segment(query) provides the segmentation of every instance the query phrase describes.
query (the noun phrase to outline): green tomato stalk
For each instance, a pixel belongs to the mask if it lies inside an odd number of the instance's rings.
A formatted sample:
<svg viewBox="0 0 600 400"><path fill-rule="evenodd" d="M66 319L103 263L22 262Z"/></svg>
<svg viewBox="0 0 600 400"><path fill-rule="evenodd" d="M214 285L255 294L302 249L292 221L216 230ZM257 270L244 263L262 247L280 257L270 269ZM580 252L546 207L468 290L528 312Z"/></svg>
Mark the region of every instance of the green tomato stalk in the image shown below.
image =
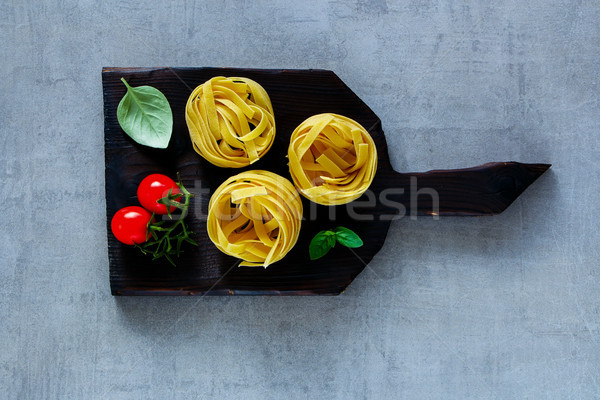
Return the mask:
<svg viewBox="0 0 600 400"><path fill-rule="evenodd" d="M147 225L147 241L141 245L136 245L144 255L152 255L154 260L164 257L174 266L173 256L179 257L182 252L181 247L184 241L197 247L198 244L189 236L194 233L190 231L184 220L187 215L191 199L194 195L187 190L182 183L178 172L177 186L180 188L180 193L173 194L169 191L166 197L157 200L157 203L166 205L168 214L170 221L154 222L155 212ZM174 221L171 212L171 206L181 210L179 217L174 223L167 224L165 223Z"/></svg>

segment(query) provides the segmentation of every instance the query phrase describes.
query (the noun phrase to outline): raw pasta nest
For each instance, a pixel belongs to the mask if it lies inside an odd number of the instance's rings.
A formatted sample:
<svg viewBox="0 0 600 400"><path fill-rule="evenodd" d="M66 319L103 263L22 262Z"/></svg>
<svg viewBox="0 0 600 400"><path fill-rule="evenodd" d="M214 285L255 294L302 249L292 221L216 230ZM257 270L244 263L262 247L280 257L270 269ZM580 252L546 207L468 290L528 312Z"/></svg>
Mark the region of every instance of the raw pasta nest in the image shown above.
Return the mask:
<svg viewBox="0 0 600 400"><path fill-rule="evenodd" d="M275 134L275 122L270 98L262 86L250 79L241 77L214 77L196 88L191 94L186 105L186 121L195 151L208 161L220 167L237 168L244 167L257 161L269 150L273 142Z"/></svg>
<svg viewBox="0 0 600 400"><path fill-rule="evenodd" d="M323 205L337 205L350 202L361 196L368 188L372 182L377 168L377 152L373 140L367 131L358 123L352 119L336 114L326 113L312 116L300 124L292 133L290 145L288 149L289 167L292 178L301 193L310 200Z"/></svg>
<svg viewBox="0 0 600 400"><path fill-rule="evenodd" d="M260 170L254 170L241 173L229 178L219 186L210 199L207 226L209 237L220 250L229 255L242 259L241 266L267 266L283 258L296 243L299 235L303 210L302 203L296 190L290 181L274 173Z"/></svg>

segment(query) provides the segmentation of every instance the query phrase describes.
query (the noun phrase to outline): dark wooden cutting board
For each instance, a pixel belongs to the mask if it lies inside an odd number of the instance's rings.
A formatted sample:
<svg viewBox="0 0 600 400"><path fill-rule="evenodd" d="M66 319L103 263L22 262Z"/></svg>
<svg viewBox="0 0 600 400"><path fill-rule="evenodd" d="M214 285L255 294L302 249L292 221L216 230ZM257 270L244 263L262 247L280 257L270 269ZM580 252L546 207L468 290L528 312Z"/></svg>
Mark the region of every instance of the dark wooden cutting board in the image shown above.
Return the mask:
<svg viewBox="0 0 600 400"><path fill-rule="evenodd" d="M500 213L514 201L523 190L549 168L549 164L492 163L469 169L436 171L421 173L397 173L391 168L385 136L379 119L333 72L324 70L268 70L225 68L104 68L102 72L104 100L107 221L111 292L116 295L335 295L343 291L382 247L392 219L400 213L419 215L490 215ZM250 169L266 169L290 179L286 155L291 133L306 117L323 112L342 114L359 122L371 133L377 147L379 161L376 175L369 194L357 199L352 210L346 206L323 207L303 199L304 218L298 243L285 258L266 269L237 266L237 260L220 252L207 237L205 220L210 193L229 176ZM241 76L250 78L261 84L270 96L275 113L277 134L273 146L266 156L250 167L242 169L225 169L212 166L193 151L184 117L185 105L192 89L215 76ZM137 205L136 190L140 181L149 173L162 173L175 178L178 171L184 183L196 195L188 219L199 247L188 246L175 267L164 261L152 261L134 248L119 243L110 232L110 221L116 210L129 205ZM133 142L120 128L116 115L117 107L126 90L120 77L125 78L131 86L151 85L162 91L170 102L174 119L173 137L166 150L151 149ZM364 247L351 250L338 245L325 258L309 261L308 244L317 231L344 225L354 230L364 239ZM439 194L439 210L433 208L433 197L427 194L428 187Z"/></svg>

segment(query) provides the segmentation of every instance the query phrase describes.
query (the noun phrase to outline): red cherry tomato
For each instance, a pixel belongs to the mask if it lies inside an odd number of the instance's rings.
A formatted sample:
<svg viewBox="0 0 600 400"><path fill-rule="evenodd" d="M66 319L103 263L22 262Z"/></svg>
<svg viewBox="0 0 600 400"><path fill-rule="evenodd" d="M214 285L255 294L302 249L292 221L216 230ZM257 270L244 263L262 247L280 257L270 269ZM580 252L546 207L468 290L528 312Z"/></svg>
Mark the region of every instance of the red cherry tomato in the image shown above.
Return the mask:
<svg viewBox="0 0 600 400"><path fill-rule="evenodd" d="M142 207L136 206L129 206L121 209L114 215L111 221L111 229L115 237L121 242L128 245L139 244L144 243L147 239L147 226L152 217L152 214Z"/></svg>
<svg viewBox="0 0 600 400"><path fill-rule="evenodd" d="M161 174L151 174L142 180L137 189L137 196L140 203L146 210L162 215L167 213L167 207L163 204L158 204L157 200L166 197L171 189L171 194L181 193L176 183L170 178ZM171 205L170 212L174 212L177 208ZM173 200L180 202L180 199L178 198Z"/></svg>

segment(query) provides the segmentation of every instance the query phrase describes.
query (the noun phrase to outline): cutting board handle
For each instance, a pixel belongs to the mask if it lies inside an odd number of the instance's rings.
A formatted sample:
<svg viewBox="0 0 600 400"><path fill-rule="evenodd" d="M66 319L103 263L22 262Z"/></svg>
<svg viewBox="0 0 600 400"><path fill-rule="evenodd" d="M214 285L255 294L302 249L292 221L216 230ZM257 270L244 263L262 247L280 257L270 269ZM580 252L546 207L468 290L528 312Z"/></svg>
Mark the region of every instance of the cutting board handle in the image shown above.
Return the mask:
<svg viewBox="0 0 600 400"><path fill-rule="evenodd" d="M404 211L407 216L434 215L478 216L499 214L507 208L523 191L549 168L552 164L527 164L515 162L493 162L470 168L450 170L436 170L420 173L400 173L392 171L383 177L387 192L382 197L388 202L404 205L404 210L396 206L400 211Z"/></svg>

